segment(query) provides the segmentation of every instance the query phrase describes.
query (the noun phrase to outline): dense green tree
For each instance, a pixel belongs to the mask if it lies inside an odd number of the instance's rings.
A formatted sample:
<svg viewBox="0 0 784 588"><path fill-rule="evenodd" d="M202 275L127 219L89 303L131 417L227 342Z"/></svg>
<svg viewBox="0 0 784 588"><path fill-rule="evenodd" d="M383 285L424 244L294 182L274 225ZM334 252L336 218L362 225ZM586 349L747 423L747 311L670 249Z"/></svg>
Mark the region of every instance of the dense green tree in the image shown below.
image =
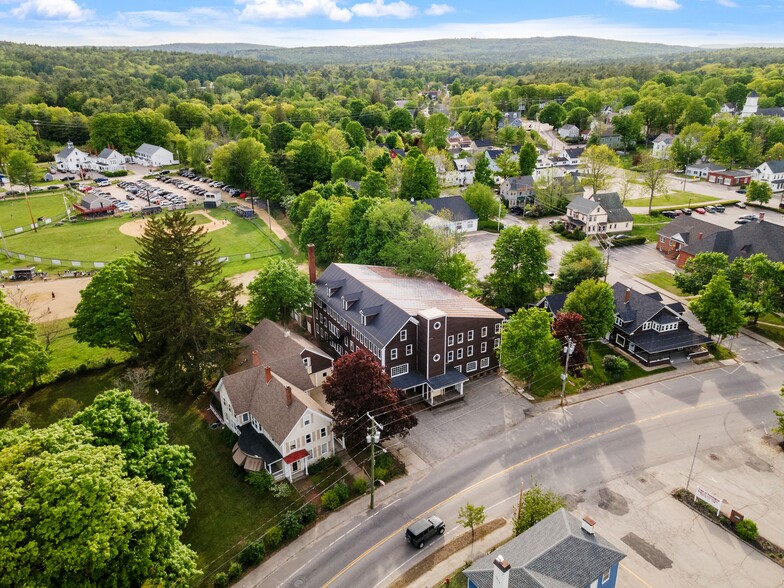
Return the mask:
<svg viewBox="0 0 784 588"><path fill-rule="evenodd" d="M538 113L538 120L543 123L551 125L554 129L561 127L567 115L565 108L558 103L553 101L545 105Z"/></svg>
<svg viewBox="0 0 784 588"><path fill-rule="evenodd" d="M155 385L166 393L200 393L206 380L220 372L232 361L238 336L234 329L238 321L239 307L235 299L240 289L221 277L221 269L216 252L205 238L203 230L196 227L194 218L178 211L149 221L142 237L138 238L139 250L135 269L133 311L144 344L139 355L153 370Z"/></svg>
<svg viewBox="0 0 784 588"><path fill-rule="evenodd" d="M731 168L740 163L745 162L749 148L749 140L747 135L741 130L736 130L728 133L721 139L712 153L712 157L718 161L727 165Z"/></svg>
<svg viewBox="0 0 784 588"><path fill-rule="evenodd" d="M689 306L694 315L703 324L709 336L717 336L717 345L720 345L725 336L737 333L740 328L745 322L742 305L733 294L725 271L719 270L703 289L698 297L690 302Z"/></svg>
<svg viewBox="0 0 784 588"><path fill-rule="evenodd" d="M496 296L495 304L502 307L519 308L533 301L547 282L547 256L546 247L550 238L535 225L525 229L515 226L504 228L492 248L493 265L492 270L487 279L492 286Z"/></svg>
<svg viewBox="0 0 784 588"><path fill-rule="evenodd" d="M314 244L317 264L325 265L337 260L341 251L331 248L333 241L330 237L329 231L332 213L337 204L336 199L325 200L321 199L310 212L302 224L299 241L301 250L305 250L309 244Z"/></svg>
<svg viewBox="0 0 784 588"><path fill-rule="evenodd" d="M692 295L698 294L710 281L715 274L719 271L729 272L730 265L726 254L718 252L700 252L696 256L688 258L683 267L683 271L675 273L674 278L675 285L685 294Z"/></svg>
<svg viewBox="0 0 784 588"><path fill-rule="evenodd" d="M475 166L474 182L476 183L483 184L487 186L494 187L495 185L492 172L489 167L489 160L483 155L478 155Z"/></svg>
<svg viewBox="0 0 784 588"><path fill-rule="evenodd" d="M281 151L285 150L289 143L297 136L297 129L288 122L280 122L272 126L269 136L270 145L273 151Z"/></svg>
<svg viewBox="0 0 784 588"><path fill-rule="evenodd" d="M331 172L332 180L342 179L355 181L359 181L367 173L367 169L362 161L350 156L345 156L331 165Z"/></svg>
<svg viewBox="0 0 784 588"><path fill-rule="evenodd" d="M606 268L602 253L588 242L583 241L576 244L563 255L560 263L558 276L553 285L553 292L570 292L579 284L588 278L601 279L606 276Z"/></svg>
<svg viewBox="0 0 784 588"><path fill-rule="evenodd" d="M682 169L694 162L701 156L701 150L697 141L690 137L686 137L676 136L670 147L669 154L672 161L675 167Z"/></svg>
<svg viewBox="0 0 784 588"><path fill-rule="evenodd" d="M367 139L365 131L360 123L356 121L349 121L345 127L345 131L349 138L351 145L363 150L367 143Z"/></svg>
<svg viewBox="0 0 784 588"><path fill-rule="evenodd" d="M551 313L547 310L535 307L519 309L503 327L499 356L505 369L510 373L526 382L526 386L529 390L534 379L549 372L552 368L558 365L560 343L553 335L551 329L553 319Z"/></svg>
<svg viewBox="0 0 784 588"><path fill-rule="evenodd" d="M532 175L534 171L538 157L538 152L535 145L531 142L525 142L521 147L518 155L519 159L519 174L525 176Z"/></svg>
<svg viewBox="0 0 784 588"><path fill-rule="evenodd" d="M772 189L769 183L760 181L752 180L748 186L746 196L747 200L751 202L759 202L763 204L767 203L772 198Z"/></svg>
<svg viewBox="0 0 784 588"><path fill-rule="evenodd" d="M215 149L212 154L211 170L214 178L242 189L250 189L252 185L252 164L265 155L265 149L263 144L253 138L245 138L229 143Z"/></svg>
<svg viewBox="0 0 784 588"><path fill-rule="evenodd" d="M583 107L574 107L567 114L565 122L573 125L582 130L587 129L591 118L591 114L589 110Z"/></svg>
<svg viewBox="0 0 784 588"><path fill-rule="evenodd" d="M253 281L248 285L249 297L246 312L249 319L254 323L258 322L265 318L275 321L279 321L285 325L289 320L292 313L302 311L312 303L313 293L313 287L309 282L308 276L298 270L296 265L291 259L280 259L264 266Z"/></svg>
<svg viewBox="0 0 784 588"><path fill-rule="evenodd" d="M1 291L0 294L0 361L0 395L9 395L23 391L33 384L37 382L38 378L48 371L49 355L38 341L36 331L27 314L22 310L13 306L6 302Z"/></svg>
<svg viewBox="0 0 784 588"><path fill-rule="evenodd" d="M428 117L423 138L424 143L427 148L445 149L450 124L449 119L446 115L437 112Z"/></svg>
<svg viewBox="0 0 784 588"><path fill-rule="evenodd" d="M566 501L564 497L550 490L543 489L538 483L534 482L531 488L524 491L521 487L519 502L513 516L514 536L521 534L560 509L566 507Z"/></svg>
<svg viewBox="0 0 784 588"><path fill-rule="evenodd" d="M330 180L333 160L333 154L321 142L312 141L290 143L287 153L287 161L285 171L291 185L296 193L300 193L311 188L315 182L325 183Z"/></svg>
<svg viewBox="0 0 784 588"><path fill-rule="evenodd" d="M438 197L439 193L437 174L435 166L432 161L420 154L418 156L410 154L404 159L399 197L406 200L414 199L419 200Z"/></svg>
<svg viewBox="0 0 784 588"><path fill-rule="evenodd" d="M619 165L619 161L618 157L612 149L605 145L593 145L585 149L580 159L584 177L583 182L592 189L594 194L603 190L608 186L612 175L612 168Z"/></svg>
<svg viewBox="0 0 784 588"><path fill-rule="evenodd" d="M288 207L288 214L290 221L299 228L308 217L313 208L324 199L320 192L315 189L310 189L287 201Z"/></svg>
<svg viewBox="0 0 784 588"><path fill-rule="evenodd" d="M414 124L413 118L408 110L404 108L393 108L389 114L389 124L391 131L408 132L413 128Z"/></svg>
<svg viewBox="0 0 784 588"><path fill-rule="evenodd" d="M464 293L474 286L477 281L477 266L462 252L455 252L441 260L436 269L436 278L456 290Z"/></svg>
<svg viewBox="0 0 784 588"><path fill-rule="evenodd" d="M32 189L32 184L40 179L43 174L35 164L35 158L28 152L16 149L10 152L6 168L11 184L26 185L28 189Z"/></svg>
<svg viewBox="0 0 784 588"><path fill-rule="evenodd" d="M263 200L268 200L275 203L282 203L290 191L285 174L278 168L270 163L267 159L262 157L253 162L250 169L250 181L254 196Z"/></svg>
<svg viewBox="0 0 784 588"><path fill-rule="evenodd" d="M69 420L64 420L42 429L19 428L14 430L0 430L0 460L3 464L3 507L0 511L0 568L5 583L12 585L32 584L43 586L134 586L150 585L187 586L196 574L196 554L180 541L180 523L161 485L128 472L121 447L97 442L90 430Z"/></svg>
<svg viewBox="0 0 784 588"><path fill-rule="evenodd" d="M359 190L359 197L376 198L390 198L390 192L387 184L382 174L377 171L370 171L361 179Z"/></svg>
<svg viewBox="0 0 784 588"><path fill-rule="evenodd" d="M75 315L69 325L75 329L74 339L94 347L113 347L129 351L138 350L143 343L142 335L136 323L132 308L134 285L134 272L136 261L129 257L122 257L108 264L96 274L81 293L81 298L75 310Z"/></svg>
<svg viewBox="0 0 784 588"><path fill-rule="evenodd" d="M631 113L627 114L619 114L613 117L612 122L614 131L620 135L623 143L626 148L633 148L642 137L642 130L643 124L642 117L638 114Z"/></svg>
<svg viewBox="0 0 784 588"><path fill-rule="evenodd" d="M477 215L480 221L485 221L498 215L500 203L496 198L492 190L486 185L475 183L465 189L463 196L466 202Z"/></svg>
<svg viewBox="0 0 784 588"><path fill-rule="evenodd" d="M194 507L196 497L191 488L190 470L194 462L194 457L187 446L168 444L168 425L160 420L150 406L134 398L129 391L115 390L106 391L97 396L92 404L74 416L74 423L84 426L92 435L91 445L99 446L118 446L125 461L123 465L127 475L139 477L161 486L178 525L184 527L188 519L188 511Z"/></svg>
<svg viewBox="0 0 784 588"><path fill-rule="evenodd" d="M175 123L166 119L162 113L147 108L129 112L100 112L91 117L89 121L90 143L94 149L100 150L109 145L113 145L120 153L131 154L143 143L171 147L169 137L179 134L179 129Z"/></svg>
<svg viewBox="0 0 784 588"><path fill-rule="evenodd" d="M388 108L383 104L372 104L363 108L358 119L362 126L371 130L378 128L385 128L388 123Z"/></svg>
<svg viewBox="0 0 784 588"><path fill-rule="evenodd" d="M612 287L608 283L593 279L587 279L576 286L574 290L567 296L563 309L568 312L576 312L584 318L584 330L587 336L597 340L603 338L612 330L614 323L615 305Z"/></svg>

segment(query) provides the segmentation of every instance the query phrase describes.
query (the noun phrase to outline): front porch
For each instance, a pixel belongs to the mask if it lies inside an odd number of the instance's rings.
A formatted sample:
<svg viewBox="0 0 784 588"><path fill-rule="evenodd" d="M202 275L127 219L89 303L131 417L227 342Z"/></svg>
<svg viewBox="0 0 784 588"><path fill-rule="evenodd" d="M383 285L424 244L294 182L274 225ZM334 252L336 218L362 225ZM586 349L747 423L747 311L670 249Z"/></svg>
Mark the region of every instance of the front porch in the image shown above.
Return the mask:
<svg viewBox="0 0 784 588"><path fill-rule="evenodd" d="M448 368L444 374L427 379L421 374L414 372L403 375L392 379L392 386L404 390L407 394L410 401L415 402L423 401L433 408L452 403L463 399L464 395L463 384L470 379L456 369Z"/></svg>

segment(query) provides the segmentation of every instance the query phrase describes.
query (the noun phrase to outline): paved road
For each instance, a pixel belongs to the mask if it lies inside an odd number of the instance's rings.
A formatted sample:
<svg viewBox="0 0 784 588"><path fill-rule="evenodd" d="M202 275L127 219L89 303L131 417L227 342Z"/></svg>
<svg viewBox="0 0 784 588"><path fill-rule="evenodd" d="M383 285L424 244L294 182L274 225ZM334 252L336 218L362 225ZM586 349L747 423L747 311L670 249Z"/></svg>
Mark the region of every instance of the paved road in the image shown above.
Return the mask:
<svg viewBox="0 0 784 588"><path fill-rule="evenodd" d="M237 585L248 586L320 587L325 586L384 586L444 540L436 539L421 552L412 549L403 540L403 531L411 521L434 511L447 522L448 535L457 533L457 509L467 501L487 506L489 516L509 516L522 480L529 484L532 477L561 493L570 495L649 467L683 458L693 445L696 435L702 434L701 449L708 451L734 445L736 437L771 426L774 421L772 409L779 407L778 391L784 374L784 356L777 354L762 363L727 366L571 406L563 411L556 409L521 423L502 436L486 440L420 474L417 479L404 481L407 490L378 501L376 512L360 511L337 528L315 529L308 547L265 563Z"/></svg>

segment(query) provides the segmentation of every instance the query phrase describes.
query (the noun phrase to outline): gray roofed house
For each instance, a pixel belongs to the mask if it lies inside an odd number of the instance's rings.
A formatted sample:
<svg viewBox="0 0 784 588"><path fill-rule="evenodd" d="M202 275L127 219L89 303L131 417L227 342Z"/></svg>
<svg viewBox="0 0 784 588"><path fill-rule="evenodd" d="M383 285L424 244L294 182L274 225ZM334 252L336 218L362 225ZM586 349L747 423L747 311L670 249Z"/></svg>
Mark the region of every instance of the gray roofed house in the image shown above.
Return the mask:
<svg viewBox="0 0 784 588"><path fill-rule="evenodd" d="M392 378L392 384L435 405L445 400L462 398L462 383L471 376L497 370L498 362L494 350L500 343L501 315L433 278L405 276L388 267L333 263L317 278L313 312L314 334L340 356L364 348L380 361Z"/></svg>
<svg viewBox="0 0 784 588"><path fill-rule="evenodd" d="M662 133L653 140L651 156L660 159L669 159L669 150L675 138L674 136L668 133Z"/></svg>
<svg viewBox="0 0 784 588"><path fill-rule="evenodd" d="M134 151L134 160L136 164L152 167L156 167L166 165L173 165L179 163L174 157L172 152L162 147L144 143Z"/></svg>
<svg viewBox="0 0 784 588"><path fill-rule="evenodd" d="M617 193L594 193L589 199L581 196L576 197L568 204L566 212L566 226L568 230L580 229L588 235L598 235L614 233L624 233L632 230L633 222L633 217L623 206Z"/></svg>
<svg viewBox="0 0 784 588"><path fill-rule="evenodd" d="M421 201L433 208L432 213L428 214L425 223L434 228L447 228L450 230L458 232L467 232L476 231L478 227L478 217L476 214L466 202L462 196L444 196L446 197L426 199Z"/></svg>
<svg viewBox="0 0 784 588"><path fill-rule="evenodd" d="M726 166L707 162L696 162L685 166L685 174L694 177L707 179L709 172L723 171L726 170Z"/></svg>
<svg viewBox="0 0 784 588"><path fill-rule="evenodd" d="M555 293L542 297L534 306L547 310L555 317L558 312L561 311L565 303L568 293Z"/></svg>
<svg viewBox="0 0 784 588"><path fill-rule="evenodd" d="M535 193L533 176L528 175L526 176L514 176L504 179L500 186L499 192L501 196L507 203L509 207L524 205Z"/></svg>
<svg viewBox="0 0 784 588"><path fill-rule="evenodd" d="M595 532L595 521L586 516L582 521L562 508L489 554L481 558L463 572L468 579L468 588L491 588L495 586L507 586L511 588L582 588L599 585L603 588L614 588L619 565L625 554Z"/></svg>
<svg viewBox="0 0 784 588"><path fill-rule="evenodd" d="M775 193L784 190L784 160L778 159L765 161L752 171L752 178L757 181L761 181L769 184Z"/></svg>
<svg viewBox="0 0 784 588"><path fill-rule="evenodd" d="M271 366L263 366L257 359L252 367L234 374L226 375L219 381L215 393L220 402L221 417L226 426L239 437L232 453L235 463L249 471L259 471L263 468L277 479L286 478L290 481L306 473L309 464L335 454L335 441L332 431L332 419L317 402L301 390L272 371Z"/></svg>
<svg viewBox="0 0 784 588"><path fill-rule="evenodd" d="M240 370L252 367L253 351L258 352L258 360L263 365L271 367L274 373L305 392L318 385L332 372L332 358L317 346L295 333L268 319L263 319L252 331L240 341L241 351L235 363Z"/></svg>
<svg viewBox="0 0 784 588"><path fill-rule="evenodd" d="M609 340L615 345L623 349L646 365L653 365L670 362L677 357L698 357L707 353L703 346L711 341L709 337L694 332L681 316L685 309L679 302L665 303L659 293L644 294L632 289L621 283L615 283L613 287L615 306L615 325Z"/></svg>
<svg viewBox="0 0 784 588"><path fill-rule="evenodd" d="M730 262L739 257L746 258L758 253L766 254L770 260L776 262L784 261L784 227L762 220L757 220L737 227L733 229L725 229L718 231L692 242L682 250L677 262L680 268L687 258L702 252L718 252L726 254Z"/></svg>
<svg viewBox="0 0 784 588"><path fill-rule="evenodd" d="M719 231L724 230L721 226L700 219L693 216L682 215L677 217L660 229L657 233L659 237L655 248L671 259L676 259L680 250L695 241Z"/></svg>
<svg viewBox="0 0 784 588"><path fill-rule="evenodd" d="M57 169L63 172L76 172L87 165L88 159L88 154L75 147L71 141L68 141L65 148L53 156Z"/></svg>

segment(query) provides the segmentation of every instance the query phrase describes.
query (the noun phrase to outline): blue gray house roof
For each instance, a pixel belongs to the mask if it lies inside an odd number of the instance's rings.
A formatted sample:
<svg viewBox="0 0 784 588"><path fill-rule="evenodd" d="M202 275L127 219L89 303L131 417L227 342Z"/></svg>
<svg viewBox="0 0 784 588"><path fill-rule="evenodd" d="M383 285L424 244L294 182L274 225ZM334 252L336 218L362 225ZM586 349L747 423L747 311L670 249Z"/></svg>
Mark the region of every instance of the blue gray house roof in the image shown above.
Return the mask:
<svg viewBox="0 0 784 588"><path fill-rule="evenodd" d="M592 196L592 199L597 202L608 212L608 223L632 222L633 218L630 212L622 205L619 195L615 192L609 192L607 193L597 193Z"/></svg>
<svg viewBox="0 0 784 588"><path fill-rule="evenodd" d="M445 197L426 199L422 201L433 208L432 214L436 215L445 210L451 212L451 221L460 222L470 220L478 220L478 217L471 207L466 202L462 196L449 196Z"/></svg>
<svg viewBox="0 0 784 588"><path fill-rule="evenodd" d="M509 588L585 588L622 560L626 555L599 535L592 534L582 528L581 521L562 508L488 555L479 560L463 572L477 588L492 588L494 561L500 554L511 566L509 573Z"/></svg>

